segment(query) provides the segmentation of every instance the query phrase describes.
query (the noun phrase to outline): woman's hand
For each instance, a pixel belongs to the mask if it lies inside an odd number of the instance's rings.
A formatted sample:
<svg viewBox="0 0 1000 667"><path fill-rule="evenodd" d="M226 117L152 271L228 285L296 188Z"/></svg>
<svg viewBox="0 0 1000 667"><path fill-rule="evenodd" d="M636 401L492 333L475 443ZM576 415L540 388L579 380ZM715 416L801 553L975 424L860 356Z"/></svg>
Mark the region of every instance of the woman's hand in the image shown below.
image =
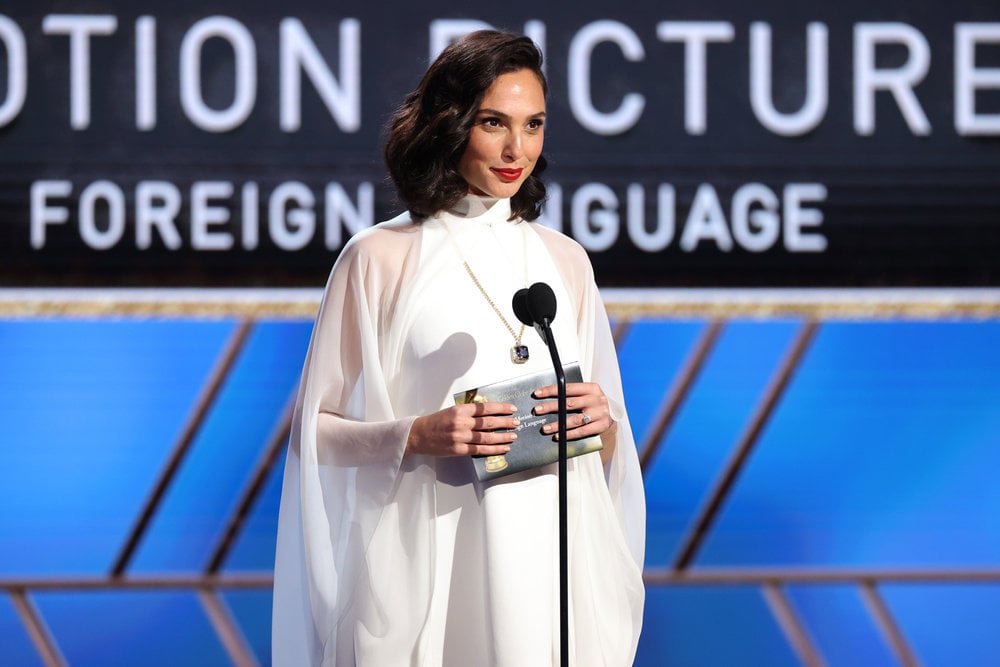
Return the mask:
<svg viewBox="0 0 1000 667"><path fill-rule="evenodd" d="M519 419L509 416L516 412L516 406L505 403L486 402L465 404L447 408L432 414L419 417L412 423L405 453L439 456L496 455L504 454L510 451L510 445L517 437L514 432L497 432L497 429L514 429L520 424Z"/></svg>
<svg viewBox="0 0 1000 667"><path fill-rule="evenodd" d="M574 440L593 435L601 435L602 441L601 459L605 463L610 460L614 452L616 440L615 436L617 424L611 416L609 402L601 387L596 383L566 383L567 412L579 411L579 414L567 414L567 440ZM535 406L534 411L536 415L551 414L558 414L558 390L556 385L550 385L534 391L534 397L540 399L552 399ZM556 435L557 440L558 422L553 420L542 428L543 433Z"/></svg>
<svg viewBox="0 0 1000 667"><path fill-rule="evenodd" d="M567 437L572 440L603 433L613 427L615 423L611 416L608 400L600 386L595 383L566 383L567 412L579 411L579 414L567 414ZM557 385L550 385L534 391L534 397L540 399L552 399L534 407L535 414L558 414ZM558 427L557 422L553 421L541 428L544 433L555 434Z"/></svg>

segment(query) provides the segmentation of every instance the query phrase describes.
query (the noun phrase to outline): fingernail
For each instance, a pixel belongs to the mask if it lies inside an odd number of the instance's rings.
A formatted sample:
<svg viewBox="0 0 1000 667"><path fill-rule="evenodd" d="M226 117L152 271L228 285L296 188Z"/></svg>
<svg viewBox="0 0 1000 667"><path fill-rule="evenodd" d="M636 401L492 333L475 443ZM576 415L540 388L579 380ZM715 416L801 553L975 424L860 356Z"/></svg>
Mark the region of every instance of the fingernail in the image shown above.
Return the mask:
<svg viewBox="0 0 1000 667"><path fill-rule="evenodd" d="M520 420L515 418L514 421L514 425L516 426L520 426Z"/></svg>

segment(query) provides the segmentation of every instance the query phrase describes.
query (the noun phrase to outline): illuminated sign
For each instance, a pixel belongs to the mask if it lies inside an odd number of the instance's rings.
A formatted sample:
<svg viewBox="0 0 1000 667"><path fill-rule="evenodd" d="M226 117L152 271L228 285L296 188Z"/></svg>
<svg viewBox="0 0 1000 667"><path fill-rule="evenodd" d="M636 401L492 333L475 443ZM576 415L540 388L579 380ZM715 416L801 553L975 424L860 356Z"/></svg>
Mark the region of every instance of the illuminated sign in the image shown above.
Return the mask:
<svg viewBox="0 0 1000 667"><path fill-rule="evenodd" d="M610 8L591 2L572 14L544 10L504 17L503 22L456 17L440 2L391 13L363 3L336 6L336 14L294 1L278 12L264 3L244 3L225 16L188 1L168 13L150 3L104 3L105 13L43 13L30 2L7 3L0 17L0 286L320 285L349 235L400 212L381 162L382 124L436 53L463 32L492 25L529 34L544 50L550 89L546 152L549 196L541 222L574 237L590 252L600 284L624 286L983 286L1000 284L1000 13L960 1L902 14L895 6L849 2L792 11L782 1L754 6L753 17L736 1L707 3L696 17L674 15L670 7Z"/></svg>

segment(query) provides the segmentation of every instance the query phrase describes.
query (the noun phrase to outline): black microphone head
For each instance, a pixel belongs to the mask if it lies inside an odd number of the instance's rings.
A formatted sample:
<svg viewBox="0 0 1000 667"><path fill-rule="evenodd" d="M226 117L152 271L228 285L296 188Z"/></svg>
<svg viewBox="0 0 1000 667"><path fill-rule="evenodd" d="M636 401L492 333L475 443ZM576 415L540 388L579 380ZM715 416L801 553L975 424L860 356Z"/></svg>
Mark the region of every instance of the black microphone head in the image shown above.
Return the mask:
<svg viewBox="0 0 1000 667"><path fill-rule="evenodd" d="M550 286L542 282L537 282L529 287L526 302L527 310L531 317L533 323L553 322L556 312L556 298L554 293Z"/></svg>
<svg viewBox="0 0 1000 667"><path fill-rule="evenodd" d="M529 288L521 288L513 295L512 305L514 313L520 322L528 326L534 325L531 315L528 309L527 302L529 292Z"/></svg>

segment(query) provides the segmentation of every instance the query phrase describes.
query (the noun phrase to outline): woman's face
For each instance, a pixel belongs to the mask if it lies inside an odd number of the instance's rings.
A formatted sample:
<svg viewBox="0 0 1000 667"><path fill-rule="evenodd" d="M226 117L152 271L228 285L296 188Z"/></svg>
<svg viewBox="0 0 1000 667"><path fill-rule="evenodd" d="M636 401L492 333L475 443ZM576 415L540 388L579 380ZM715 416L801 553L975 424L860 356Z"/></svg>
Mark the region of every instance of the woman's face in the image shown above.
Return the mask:
<svg viewBox="0 0 1000 667"><path fill-rule="evenodd" d="M541 83L534 71L522 69L517 71L500 75L486 91L476 116L465 151L459 163L459 172L468 184L470 193L501 198L513 196L532 172L541 153L544 139L545 99Z"/></svg>

